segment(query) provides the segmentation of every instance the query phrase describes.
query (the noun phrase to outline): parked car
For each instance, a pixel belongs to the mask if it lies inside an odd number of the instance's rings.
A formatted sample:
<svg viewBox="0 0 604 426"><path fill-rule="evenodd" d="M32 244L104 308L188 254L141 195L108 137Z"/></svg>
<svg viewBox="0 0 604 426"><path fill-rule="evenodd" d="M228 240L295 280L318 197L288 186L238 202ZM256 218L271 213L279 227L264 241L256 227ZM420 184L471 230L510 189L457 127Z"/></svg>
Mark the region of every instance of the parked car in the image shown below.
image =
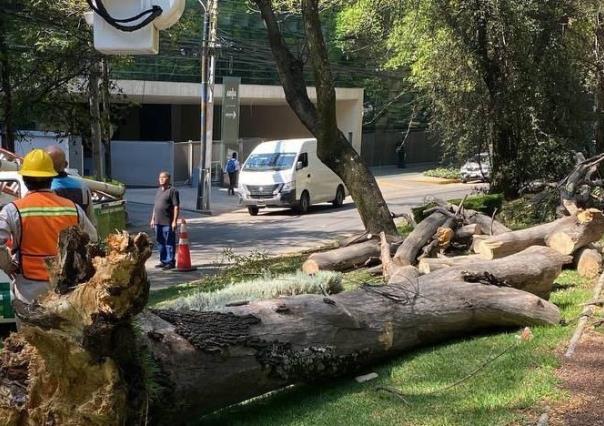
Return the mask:
<svg viewBox="0 0 604 426"><path fill-rule="evenodd" d="M238 189L243 205L247 206L250 215L257 215L260 208L269 207L291 207L296 209L301 213L306 213L312 204L330 202L336 207L341 206L347 194L347 190L341 179L317 157L317 139L292 139L269 141L259 144L248 157L242 167L239 178Z"/></svg>
<svg viewBox="0 0 604 426"><path fill-rule="evenodd" d="M491 176L491 170L489 154L487 153L481 153L474 156L463 165L460 170L460 175L462 182L466 182L474 180L489 181Z"/></svg>

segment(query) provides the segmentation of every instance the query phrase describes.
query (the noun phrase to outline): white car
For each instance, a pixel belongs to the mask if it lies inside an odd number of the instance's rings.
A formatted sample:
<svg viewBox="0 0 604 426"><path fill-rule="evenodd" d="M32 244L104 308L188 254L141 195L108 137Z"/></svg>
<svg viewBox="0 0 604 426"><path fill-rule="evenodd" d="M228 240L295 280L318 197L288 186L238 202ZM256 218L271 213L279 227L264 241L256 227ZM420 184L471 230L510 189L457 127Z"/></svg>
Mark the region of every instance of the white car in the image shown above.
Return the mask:
<svg viewBox="0 0 604 426"><path fill-rule="evenodd" d="M475 180L486 181L490 180L491 174L490 158L488 153L482 153L477 155L476 155L466 162L460 169L460 175L462 182L466 182Z"/></svg>

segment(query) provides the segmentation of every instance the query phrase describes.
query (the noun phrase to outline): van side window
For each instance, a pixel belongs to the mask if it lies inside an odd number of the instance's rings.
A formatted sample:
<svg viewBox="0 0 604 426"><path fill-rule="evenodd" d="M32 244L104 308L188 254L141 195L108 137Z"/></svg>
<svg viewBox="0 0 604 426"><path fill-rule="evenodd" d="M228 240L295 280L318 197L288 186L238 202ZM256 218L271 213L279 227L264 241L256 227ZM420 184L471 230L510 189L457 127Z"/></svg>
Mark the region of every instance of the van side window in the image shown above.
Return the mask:
<svg viewBox="0 0 604 426"><path fill-rule="evenodd" d="M300 153L298 157L298 162L302 162L303 167L308 167L308 154L306 153Z"/></svg>

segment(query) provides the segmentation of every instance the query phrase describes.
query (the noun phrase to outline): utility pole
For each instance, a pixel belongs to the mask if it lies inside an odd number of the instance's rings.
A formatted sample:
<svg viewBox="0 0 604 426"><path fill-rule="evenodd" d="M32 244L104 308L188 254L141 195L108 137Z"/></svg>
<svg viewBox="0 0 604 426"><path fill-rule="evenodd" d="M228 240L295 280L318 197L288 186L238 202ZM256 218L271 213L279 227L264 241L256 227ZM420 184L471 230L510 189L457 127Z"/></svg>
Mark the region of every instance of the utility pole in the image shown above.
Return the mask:
<svg viewBox="0 0 604 426"><path fill-rule="evenodd" d="M201 68L201 113L200 156L199 173L196 209L202 212L210 213L211 173L213 131L213 109L215 66L215 59L214 52L216 41L217 7L217 0L206 0L205 4L200 0L199 1L204 10Z"/></svg>

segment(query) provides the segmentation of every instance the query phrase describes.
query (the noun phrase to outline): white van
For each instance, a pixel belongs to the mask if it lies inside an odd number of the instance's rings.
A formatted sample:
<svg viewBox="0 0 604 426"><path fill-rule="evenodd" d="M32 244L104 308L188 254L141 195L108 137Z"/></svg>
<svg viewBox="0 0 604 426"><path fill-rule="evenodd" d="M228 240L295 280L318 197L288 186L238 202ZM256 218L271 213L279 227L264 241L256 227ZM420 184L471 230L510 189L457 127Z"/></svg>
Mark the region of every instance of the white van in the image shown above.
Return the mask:
<svg viewBox="0 0 604 426"><path fill-rule="evenodd" d="M243 204L247 206L250 215L256 216L261 207L293 207L301 213L306 213L312 203L331 202L336 207L342 206L347 193L345 186L340 178L317 157L317 139L290 139L264 142L258 145L247 158L240 171L238 189Z"/></svg>

